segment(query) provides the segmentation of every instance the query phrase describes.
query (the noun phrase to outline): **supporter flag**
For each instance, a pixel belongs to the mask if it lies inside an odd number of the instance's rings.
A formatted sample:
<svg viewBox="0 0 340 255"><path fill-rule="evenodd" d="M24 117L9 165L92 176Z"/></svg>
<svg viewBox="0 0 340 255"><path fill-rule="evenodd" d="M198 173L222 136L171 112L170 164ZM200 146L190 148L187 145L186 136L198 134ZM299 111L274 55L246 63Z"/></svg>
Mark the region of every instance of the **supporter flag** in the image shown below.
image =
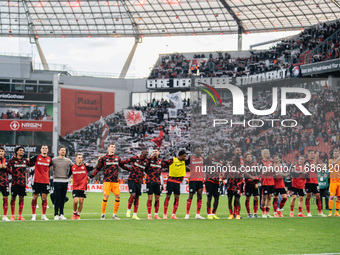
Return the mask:
<svg viewBox="0 0 340 255"><path fill-rule="evenodd" d="M150 141L154 142L157 147L160 148L162 144L164 136L163 132L161 129L159 137L153 139Z"/></svg>
<svg viewBox="0 0 340 255"><path fill-rule="evenodd" d="M109 127L106 123L104 119L102 117L101 115L100 122L103 128L102 130L101 141L101 146L99 147L103 148L104 146L105 139L107 138L107 135L109 131Z"/></svg>
<svg viewBox="0 0 340 255"><path fill-rule="evenodd" d="M177 118L177 109L168 108L169 116L171 118Z"/></svg>
<svg viewBox="0 0 340 255"><path fill-rule="evenodd" d="M178 92L172 93L166 96L170 99L168 100L171 100L174 104L176 109L183 109L183 104L181 96L181 92L179 90Z"/></svg>
<svg viewBox="0 0 340 255"><path fill-rule="evenodd" d="M181 137L181 129L177 126L176 125L176 130L175 131L177 136Z"/></svg>
<svg viewBox="0 0 340 255"><path fill-rule="evenodd" d="M136 125L143 122L142 113L142 111L130 110L126 110L128 109L124 110L124 116L128 127L130 127L134 125Z"/></svg>

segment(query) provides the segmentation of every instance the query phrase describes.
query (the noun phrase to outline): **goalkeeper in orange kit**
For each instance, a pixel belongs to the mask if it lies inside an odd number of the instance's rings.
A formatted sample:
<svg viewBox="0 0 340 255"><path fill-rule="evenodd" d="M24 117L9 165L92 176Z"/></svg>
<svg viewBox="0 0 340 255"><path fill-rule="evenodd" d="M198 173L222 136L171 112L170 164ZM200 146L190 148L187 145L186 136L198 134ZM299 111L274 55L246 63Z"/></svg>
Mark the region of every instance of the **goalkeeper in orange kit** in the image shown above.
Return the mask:
<svg viewBox="0 0 340 255"><path fill-rule="evenodd" d="M339 212L340 206L340 153L339 148L334 148L333 151L333 159L329 160L329 164L330 182L329 191L330 189L329 210L329 215L327 216L331 217L332 215L333 204L335 196L336 196L336 211L334 215L335 216L339 217L340 216Z"/></svg>
<svg viewBox="0 0 340 255"><path fill-rule="evenodd" d="M115 144L111 142L108 146L108 153L104 156L99 159L95 171L91 174L90 178L93 178L102 168L104 172L103 191L104 197L102 203L102 209L101 220L105 220L105 214L106 208L111 190L115 196L115 200L113 214L113 219L120 220L117 216L117 212L119 207L120 201L120 189L118 177L118 171L120 167L126 170L130 169L124 165L119 157L114 155L115 151Z"/></svg>

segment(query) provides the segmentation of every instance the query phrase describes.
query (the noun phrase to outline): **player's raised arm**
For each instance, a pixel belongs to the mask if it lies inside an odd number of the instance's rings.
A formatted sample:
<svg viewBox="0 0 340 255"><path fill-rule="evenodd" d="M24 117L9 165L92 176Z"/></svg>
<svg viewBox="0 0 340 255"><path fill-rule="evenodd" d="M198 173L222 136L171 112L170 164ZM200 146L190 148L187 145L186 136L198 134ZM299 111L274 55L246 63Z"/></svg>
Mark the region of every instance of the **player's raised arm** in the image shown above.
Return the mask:
<svg viewBox="0 0 340 255"><path fill-rule="evenodd" d="M37 160L37 156L38 158L37 154L36 156L32 156L31 158L27 159L27 165L30 166L34 166Z"/></svg>
<svg viewBox="0 0 340 255"><path fill-rule="evenodd" d="M130 172L131 170L132 169L128 167L124 164L128 164L132 162L135 162L135 159L133 159L137 156L135 156L131 158L126 160L121 160L120 158L119 163L119 167L122 168L122 169Z"/></svg>
<svg viewBox="0 0 340 255"><path fill-rule="evenodd" d="M98 162L95 168L95 170L90 176L90 178L92 178L96 176L100 171L103 167L104 166L104 162L103 157L100 157L98 160Z"/></svg>
<svg viewBox="0 0 340 255"><path fill-rule="evenodd" d="M168 170L168 168L173 162L173 158L167 160L163 160L162 162L162 166L161 164L162 168L163 168L167 170Z"/></svg>

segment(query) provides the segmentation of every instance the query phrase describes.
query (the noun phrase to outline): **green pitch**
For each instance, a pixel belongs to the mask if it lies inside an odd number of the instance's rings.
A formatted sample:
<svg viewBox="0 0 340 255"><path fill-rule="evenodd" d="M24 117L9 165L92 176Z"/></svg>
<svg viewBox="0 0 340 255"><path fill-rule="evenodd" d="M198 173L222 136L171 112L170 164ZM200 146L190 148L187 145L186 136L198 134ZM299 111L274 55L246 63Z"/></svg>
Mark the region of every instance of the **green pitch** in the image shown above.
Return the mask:
<svg viewBox="0 0 340 255"><path fill-rule="evenodd" d="M285 205L284 218L264 219L248 219L246 213L243 197L241 205L241 220L226 220L228 212L226 195L221 197L217 215L222 219L218 220L195 220L196 203L194 198L191 208L191 220L184 220L187 195L182 194L177 215L181 220L147 220L146 193L141 196L138 216L143 220L137 221L125 218L128 196L127 192L121 195L121 202L118 214L122 221L115 221L111 219L112 215L114 196L110 196L107 208L105 221L100 221L102 193L88 193L80 221L71 221L72 211L72 200L71 193L67 193L70 199L65 206L66 221L54 221L52 204L49 199L50 208L47 212L49 222L41 221L31 222L31 193L26 196L24 210L25 222L0 222L1 238L1 254L135 254L291 254L314 253L330 253L339 252L340 218L296 218L289 218L290 198ZM201 215L206 217L206 197L204 194ZM159 214L162 218L164 196L161 199ZM41 199L37 211L37 220L41 217ZM169 203L168 218L172 211L173 197ZM315 201L311 206L313 215L317 215ZM15 208L17 213L18 207L18 201Z"/></svg>

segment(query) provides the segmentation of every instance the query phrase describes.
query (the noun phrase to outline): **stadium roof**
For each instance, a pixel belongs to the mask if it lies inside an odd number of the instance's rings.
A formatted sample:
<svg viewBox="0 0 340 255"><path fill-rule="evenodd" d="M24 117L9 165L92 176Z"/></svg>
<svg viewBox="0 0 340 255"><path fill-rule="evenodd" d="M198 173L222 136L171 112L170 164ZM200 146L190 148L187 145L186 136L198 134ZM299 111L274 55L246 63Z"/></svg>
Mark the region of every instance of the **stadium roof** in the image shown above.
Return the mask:
<svg viewBox="0 0 340 255"><path fill-rule="evenodd" d="M41 37L115 37L133 37L187 35L226 34L274 31L284 31L301 29L322 22L332 21L340 18L340 6L337 0L295 0L291 1L283 0L147 0L77 1L58 1L19 0L15 1L0 1L0 36Z"/></svg>

